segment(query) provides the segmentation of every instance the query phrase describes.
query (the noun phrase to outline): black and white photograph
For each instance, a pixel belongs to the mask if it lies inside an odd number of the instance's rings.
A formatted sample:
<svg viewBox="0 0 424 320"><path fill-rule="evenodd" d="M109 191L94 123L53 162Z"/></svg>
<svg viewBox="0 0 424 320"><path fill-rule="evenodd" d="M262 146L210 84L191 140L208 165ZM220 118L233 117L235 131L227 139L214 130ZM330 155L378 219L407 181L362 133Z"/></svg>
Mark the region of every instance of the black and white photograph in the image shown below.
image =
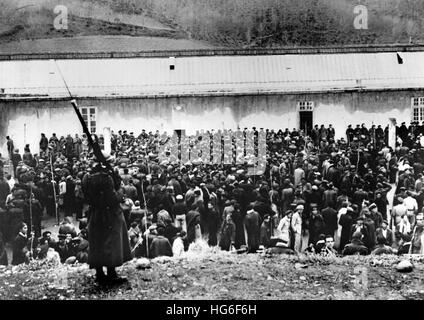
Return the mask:
<svg viewBox="0 0 424 320"><path fill-rule="evenodd" d="M158 317L259 316L262 312L260 301L319 300L424 300L424 0L0 0L0 300L123 300L168 301L158 309ZM196 300L213 302L209 307L196 306Z"/></svg>

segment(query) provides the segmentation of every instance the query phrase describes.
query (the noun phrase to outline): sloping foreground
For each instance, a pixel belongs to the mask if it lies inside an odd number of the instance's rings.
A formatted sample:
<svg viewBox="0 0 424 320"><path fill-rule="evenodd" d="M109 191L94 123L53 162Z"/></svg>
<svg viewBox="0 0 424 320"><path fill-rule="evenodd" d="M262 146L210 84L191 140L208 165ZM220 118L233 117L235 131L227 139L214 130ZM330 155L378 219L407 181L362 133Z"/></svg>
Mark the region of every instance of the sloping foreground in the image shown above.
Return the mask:
<svg viewBox="0 0 424 320"><path fill-rule="evenodd" d="M14 267L0 269L0 299L181 299L333 299L424 299L424 266L422 257L411 258L415 267L411 273L400 273L394 268L401 259L397 256L377 258L367 257L326 258L309 256L274 256L243 254L239 255L217 251L200 254L190 254L186 257L178 259L153 259L150 268L144 270L136 268L135 260L128 263L118 270L129 279L129 284L118 287L101 288L95 284L92 271L86 265L58 266L36 263Z"/></svg>

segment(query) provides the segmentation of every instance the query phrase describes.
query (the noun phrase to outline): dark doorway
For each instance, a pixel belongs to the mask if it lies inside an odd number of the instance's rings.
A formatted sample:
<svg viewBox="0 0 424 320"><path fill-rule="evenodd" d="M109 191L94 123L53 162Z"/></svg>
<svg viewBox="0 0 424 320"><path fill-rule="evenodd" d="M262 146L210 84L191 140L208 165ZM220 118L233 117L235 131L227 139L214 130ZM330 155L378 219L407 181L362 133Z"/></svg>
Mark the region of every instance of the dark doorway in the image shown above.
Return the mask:
<svg viewBox="0 0 424 320"><path fill-rule="evenodd" d="M305 130L306 127L306 132L308 135L311 131L313 127L313 112L311 111L303 111L299 112L300 123L300 127L299 129Z"/></svg>

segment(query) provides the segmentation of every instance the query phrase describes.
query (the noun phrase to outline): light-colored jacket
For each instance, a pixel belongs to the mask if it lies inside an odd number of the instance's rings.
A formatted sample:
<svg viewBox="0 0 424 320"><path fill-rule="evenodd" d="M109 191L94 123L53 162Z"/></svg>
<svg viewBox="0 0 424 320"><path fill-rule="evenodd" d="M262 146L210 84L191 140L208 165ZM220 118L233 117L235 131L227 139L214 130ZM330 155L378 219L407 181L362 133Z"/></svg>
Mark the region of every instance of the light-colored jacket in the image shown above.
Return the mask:
<svg viewBox="0 0 424 320"><path fill-rule="evenodd" d="M184 252L184 245L182 239L179 237L178 237L174 240L172 248L173 256L176 257L180 257Z"/></svg>
<svg viewBox="0 0 424 320"><path fill-rule="evenodd" d="M299 213L298 212L294 212L292 218L292 227L295 232L295 233L300 234L302 230L302 219Z"/></svg>
<svg viewBox="0 0 424 320"><path fill-rule="evenodd" d="M281 219L279 224L278 225L277 230L278 232L274 236L280 239L289 243L290 239L289 226L290 228L290 218L287 217L289 216L286 216Z"/></svg>

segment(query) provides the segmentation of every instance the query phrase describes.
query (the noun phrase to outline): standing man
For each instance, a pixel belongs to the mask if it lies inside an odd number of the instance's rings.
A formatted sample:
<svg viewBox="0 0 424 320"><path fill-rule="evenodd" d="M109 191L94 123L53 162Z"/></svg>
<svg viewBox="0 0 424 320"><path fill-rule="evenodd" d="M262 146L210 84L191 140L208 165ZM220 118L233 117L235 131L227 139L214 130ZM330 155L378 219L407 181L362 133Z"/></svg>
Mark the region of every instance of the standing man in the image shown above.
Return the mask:
<svg viewBox="0 0 424 320"><path fill-rule="evenodd" d="M49 143L47 138L44 133L41 133L41 138L39 144L40 152L40 156L42 156L46 155L46 153L48 146Z"/></svg>
<svg viewBox="0 0 424 320"><path fill-rule="evenodd" d="M246 216L244 217L245 237L246 238L245 242L247 243L248 247L250 253L255 253L259 248L260 243L259 239L260 233L260 217L258 212L254 210L252 205L248 205L247 210Z"/></svg>
<svg viewBox="0 0 424 320"><path fill-rule="evenodd" d="M419 213L416 217L416 224L414 228L413 228L411 244L409 251L409 254L423 254L424 252L424 217L423 213Z"/></svg>
<svg viewBox="0 0 424 320"><path fill-rule="evenodd" d="M298 205L296 208L294 213L291 219L291 226L294 238L294 250L298 252L301 252L302 244L302 214L304 209L304 205Z"/></svg>
<svg viewBox="0 0 424 320"><path fill-rule="evenodd" d="M6 137L7 141L7 148L9 156L9 159L12 160L12 157L14 149L14 143L12 139L8 136Z"/></svg>
<svg viewBox="0 0 424 320"><path fill-rule="evenodd" d="M65 216L72 216L74 215L72 214L76 212L75 193L75 188L76 186L74 181L71 175L70 175L66 177L66 181L65 184L66 184L64 196L64 204Z"/></svg>
<svg viewBox="0 0 424 320"><path fill-rule="evenodd" d="M114 283L119 284L128 280L119 276L116 272L115 268L132 259L128 234L124 216L120 206L123 198L123 193L121 189L115 190L114 185L114 181L111 175L97 158L95 163L92 172L84 177L82 182L83 192L90 207L89 211L88 234L90 246L88 261L90 268L95 268L96 272L96 281L101 284L108 283ZM107 162L111 160L109 155L103 154ZM107 275L103 272L103 267L107 267Z"/></svg>

